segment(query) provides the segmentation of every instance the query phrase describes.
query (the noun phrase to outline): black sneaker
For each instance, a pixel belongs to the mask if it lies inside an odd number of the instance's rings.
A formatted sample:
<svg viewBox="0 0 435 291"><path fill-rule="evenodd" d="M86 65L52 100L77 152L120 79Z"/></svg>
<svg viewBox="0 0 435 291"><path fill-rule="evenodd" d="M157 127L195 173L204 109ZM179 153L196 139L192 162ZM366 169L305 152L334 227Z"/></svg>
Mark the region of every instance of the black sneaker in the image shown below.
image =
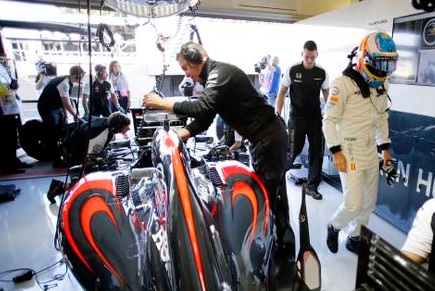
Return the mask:
<svg viewBox="0 0 435 291"><path fill-rule="evenodd" d="M312 196L313 199L318 200L322 200L323 196L323 195L316 190L308 189L307 187L306 191L306 195L308 195Z"/></svg>
<svg viewBox="0 0 435 291"><path fill-rule="evenodd" d="M347 250L351 252L356 254L357 255L359 254L360 242L360 238L359 236L355 237L348 236L347 240L345 245Z"/></svg>
<svg viewBox="0 0 435 291"><path fill-rule="evenodd" d="M333 253L337 253L338 249L338 240L339 230L335 229L331 224L328 224L327 229L327 240L326 242L329 250Z"/></svg>
<svg viewBox="0 0 435 291"><path fill-rule="evenodd" d="M47 193L47 198L50 202L51 203L55 203L55 197L64 193L64 183L61 181L54 179L53 179L50 185L49 189Z"/></svg>

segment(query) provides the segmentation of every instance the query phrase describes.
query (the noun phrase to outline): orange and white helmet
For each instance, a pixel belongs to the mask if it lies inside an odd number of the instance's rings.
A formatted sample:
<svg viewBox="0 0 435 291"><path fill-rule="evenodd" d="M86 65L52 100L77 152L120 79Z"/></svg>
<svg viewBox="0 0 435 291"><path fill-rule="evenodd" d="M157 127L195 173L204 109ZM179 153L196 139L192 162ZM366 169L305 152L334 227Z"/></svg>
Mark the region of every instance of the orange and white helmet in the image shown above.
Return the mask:
<svg viewBox="0 0 435 291"><path fill-rule="evenodd" d="M374 32L363 38L358 48L357 57L357 62L356 64L358 72L363 76L366 81L371 87L378 88L383 85L388 76L394 72L396 68L396 64L398 57L395 43L391 37L387 33L381 32Z"/></svg>

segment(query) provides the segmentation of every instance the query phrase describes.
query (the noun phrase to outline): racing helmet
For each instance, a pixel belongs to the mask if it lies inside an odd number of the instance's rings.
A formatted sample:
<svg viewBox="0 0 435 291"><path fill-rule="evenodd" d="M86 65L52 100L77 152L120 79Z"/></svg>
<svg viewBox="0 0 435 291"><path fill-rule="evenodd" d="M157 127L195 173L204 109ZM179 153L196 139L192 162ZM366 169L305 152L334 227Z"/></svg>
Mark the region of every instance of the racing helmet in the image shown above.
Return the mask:
<svg viewBox="0 0 435 291"><path fill-rule="evenodd" d="M383 85L388 76L395 71L398 55L395 43L391 37L387 33L381 32L374 32L363 38L358 48L356 65L358 72L362 75L365 80L371 87L378 88Z"/></svg>

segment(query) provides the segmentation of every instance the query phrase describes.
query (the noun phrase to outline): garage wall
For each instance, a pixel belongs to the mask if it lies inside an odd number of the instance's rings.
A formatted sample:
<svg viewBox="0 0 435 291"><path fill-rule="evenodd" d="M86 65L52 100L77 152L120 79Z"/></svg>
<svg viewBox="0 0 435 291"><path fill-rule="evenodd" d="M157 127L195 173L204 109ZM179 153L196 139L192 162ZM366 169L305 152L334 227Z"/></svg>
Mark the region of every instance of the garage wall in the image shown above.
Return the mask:
<svg viewBox="0 0 435 291"><path fill-rule="evenodd" d="M249 12L262 13L259 15L252 16L259 18L267 17L267 15L260 15L267 13L273 18L275 14L276 20L291 21L296 21L352 4L358 2L357 0L332 0L328 1L310 0L270 0L266 1L262 0L229 0L225 1L217 0L201 0L201 13L205 13L210 17L212 14L224 16L226 14L232 16L237 14L247 16Z"/></svg>

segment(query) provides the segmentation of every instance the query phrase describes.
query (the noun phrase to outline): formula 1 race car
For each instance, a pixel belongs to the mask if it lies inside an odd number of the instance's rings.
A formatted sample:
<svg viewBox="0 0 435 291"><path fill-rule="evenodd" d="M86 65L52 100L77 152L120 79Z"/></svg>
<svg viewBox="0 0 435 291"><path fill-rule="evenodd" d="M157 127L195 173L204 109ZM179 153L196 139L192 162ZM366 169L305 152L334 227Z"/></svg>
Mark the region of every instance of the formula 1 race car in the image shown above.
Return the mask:
<svg viewBox="0 0 435 291"><path fill-rule="evenodd" d="M274 220L265 186L253 170L242 163L232 159L230 153L221 147L213 148L201 158L197 158L188 150L188 145L180 140L176 132L169 127L168 114L161 113L163 126L155 131L150 151L152 164L144 167L141 163L134 163L128 168L89 173L76 182L65 195L59 214L58 231L57 235L60 249L67 261L72 272L85 290L159 290L163 291L180 290L190 291L263 290L320 290L320 280L316 278L318 287L308 287L303 281L304 275L298 270L295 258L282 258L277 250ZM215 157L213 162L203 157ZM219 154L227 158L216 158Z"/></svg>

